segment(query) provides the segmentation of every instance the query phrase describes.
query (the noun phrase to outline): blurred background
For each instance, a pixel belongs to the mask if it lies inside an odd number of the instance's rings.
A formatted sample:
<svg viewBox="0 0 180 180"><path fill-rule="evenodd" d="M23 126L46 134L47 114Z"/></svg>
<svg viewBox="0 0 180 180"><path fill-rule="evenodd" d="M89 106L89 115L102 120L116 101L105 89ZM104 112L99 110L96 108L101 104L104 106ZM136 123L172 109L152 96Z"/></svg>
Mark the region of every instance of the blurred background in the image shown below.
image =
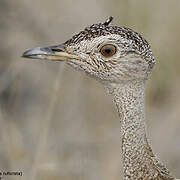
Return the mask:
<svg viewBox="0 0 180 180"><path fill-rule="evenodd" d="M23 171L23 177L7 176L5 180L13 179L40 180L75 180L84 179L88 180L111 179L117 180L122 179L122 168L120 150L119 118L110 97L106 95L104 89L99 83L80 72L60 63L25 59L21 58L22 53L26 50L33 47L59 44L69 39L73 34L77 33L86 26L95 23L104 22L110 15L114 16L114 24L129 27L142 34L151 45L157 62L147 89L147 114L148 134L151 140L153 149L176 177L180 177L180 77L179 43L180 39L180 0L153 0L149 1L139 0L113 0L109 1L101 0L50 0L19 0L15 1L9 0L0 0L0 7L0 171Z"/></svg>

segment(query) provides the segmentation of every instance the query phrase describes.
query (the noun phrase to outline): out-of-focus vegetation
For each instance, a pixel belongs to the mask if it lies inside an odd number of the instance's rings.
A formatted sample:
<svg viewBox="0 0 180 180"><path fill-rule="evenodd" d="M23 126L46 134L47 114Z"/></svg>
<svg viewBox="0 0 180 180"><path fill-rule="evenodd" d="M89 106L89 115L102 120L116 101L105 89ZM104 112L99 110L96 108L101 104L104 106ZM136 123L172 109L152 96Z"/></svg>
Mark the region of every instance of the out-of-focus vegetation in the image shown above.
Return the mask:
<svg viewBox="0 0 180 180"><path fill-rule="evenodd" d="M153 0L149 1L139 0L114 0L108 1L102 0L80 1L66 0L56 0L50 1L46 0L26 0L20 1L0 0L0 7L0 130L0 171L23 171L23 177L5 177L5 179L48 180L77 180L82 179L91 180L102 179L106 180L122 178L122 169L120 155L119 119L110 98L106 95L104 89L99 83L83 74L59 63L23 59L20 57L25 50L32 47L58 44L65 41L88 25L104 21L110 15L114 16L114 24L127 26L141 33L150 43L157 61L151 80L148 85L147 96L147 113L148 131L152 141L153 148L172 172L178 177L180 177L180 73L179 47L180 35L180 1Z"/></svg>

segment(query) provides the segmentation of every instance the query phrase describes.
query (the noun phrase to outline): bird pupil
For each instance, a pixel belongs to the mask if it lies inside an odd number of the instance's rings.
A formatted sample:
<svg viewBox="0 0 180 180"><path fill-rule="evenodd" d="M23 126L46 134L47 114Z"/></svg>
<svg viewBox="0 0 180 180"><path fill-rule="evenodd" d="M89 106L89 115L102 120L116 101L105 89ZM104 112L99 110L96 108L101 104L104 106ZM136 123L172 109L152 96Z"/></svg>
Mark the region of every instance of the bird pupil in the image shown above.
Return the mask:
<svg viewBox="0 0 180 180"><path fill-rule="evenodd" d="M105 52L108 54L111 53L111 49L109 48L105 48Z"/></svg>

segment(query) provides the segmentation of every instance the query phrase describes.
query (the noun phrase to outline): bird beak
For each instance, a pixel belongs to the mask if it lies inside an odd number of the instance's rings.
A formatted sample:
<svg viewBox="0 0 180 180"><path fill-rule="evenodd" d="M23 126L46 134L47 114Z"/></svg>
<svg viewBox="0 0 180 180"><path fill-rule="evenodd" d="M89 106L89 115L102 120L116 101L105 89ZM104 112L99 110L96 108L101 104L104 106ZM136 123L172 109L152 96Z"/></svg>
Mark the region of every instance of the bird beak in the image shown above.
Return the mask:
<svg viewBox="0 0 180 180"><path fill-rule="evenodd" d="M79 59L79 56L74 55L67 52L66 47L64 44L60 44L60 45L44 47L39 47L28 50L23 53L22 57L36 59L55 60L53 61L65 61L73 59Z"/></svg>

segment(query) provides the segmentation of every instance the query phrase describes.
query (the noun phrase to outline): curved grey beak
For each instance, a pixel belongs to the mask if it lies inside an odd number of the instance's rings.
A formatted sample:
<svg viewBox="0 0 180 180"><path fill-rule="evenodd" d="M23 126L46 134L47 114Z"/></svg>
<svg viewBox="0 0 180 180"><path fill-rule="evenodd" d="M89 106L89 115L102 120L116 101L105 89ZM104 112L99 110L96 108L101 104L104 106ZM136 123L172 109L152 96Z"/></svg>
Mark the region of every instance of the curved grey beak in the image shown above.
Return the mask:
<svg viewBox="0 0 180 180"><path fill-rule="evenodd" d="M63 44L61 44L59 45L44 47L39 47L28 50L23 53L22 57L36 59L55 60L53 61L63 61L73 59L79 59L79 56L74 55L67 52L66 50L66 46Z"/></svg>

